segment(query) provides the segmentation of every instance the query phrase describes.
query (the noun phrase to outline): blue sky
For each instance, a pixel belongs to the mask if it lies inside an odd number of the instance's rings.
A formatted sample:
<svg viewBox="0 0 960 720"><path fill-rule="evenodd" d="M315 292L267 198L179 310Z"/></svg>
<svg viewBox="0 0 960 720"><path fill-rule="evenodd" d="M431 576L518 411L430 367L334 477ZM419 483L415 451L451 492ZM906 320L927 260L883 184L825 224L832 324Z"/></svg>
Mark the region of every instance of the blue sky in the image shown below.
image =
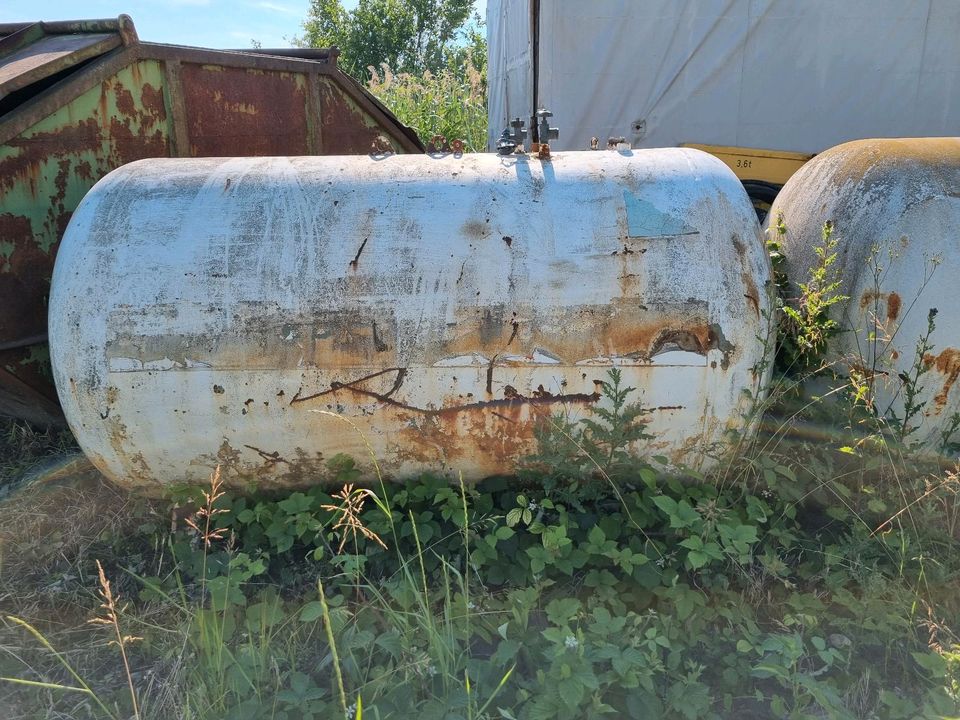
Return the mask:
<svg viewBox="0 0 960 720"><path fill-rule="evenodd" d="M124 12L133 18L140 40L215 48L249 48L254 38L265 47L286 47L291 45L290 38L302 33L301 26L310 5L309 0L80 0L0 0L0 22L115 17ZM487 0L479 0L478 5L482 13ZM346 7L355 6L357 0L347 0Z"/></svg>

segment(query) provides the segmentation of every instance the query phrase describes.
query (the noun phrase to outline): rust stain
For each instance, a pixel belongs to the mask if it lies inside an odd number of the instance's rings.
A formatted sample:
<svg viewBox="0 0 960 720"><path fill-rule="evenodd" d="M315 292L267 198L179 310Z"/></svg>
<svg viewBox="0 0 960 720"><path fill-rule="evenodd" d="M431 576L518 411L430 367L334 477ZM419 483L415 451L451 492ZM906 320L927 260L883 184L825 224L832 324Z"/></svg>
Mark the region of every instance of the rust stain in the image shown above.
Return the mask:
<svg viewBox="0 0 960 720"><path fill-rule="evenodd" d="M118 310L111 315L111 326L115 328L107 347L108 358L131 359L144 363L167 359L185 368L189 361L204 363L214 368L289 369L300 367L353 367L392 368L409 366L428 367L457 356L480 356L487 367L489 389L492 394L492 366L521 364L538 352L553 358L553 362L569 366L590 358L620 357L648 363L661 352L680 350L704 355L717 348L728 358L735 348L726 341L719 325L709 323L709 304L641 305L636 299L605 305L587 305L571 308L496 305L458 308L452 322L425 334L412 355L403 351L402 331L390 307L354 312L308 312L301 319L274 312L263 303L239 304L235 309L233 334L214 339L188 334L145 335L139 330L148 314L161 312L164 307L152 307L149 312Z"/></svg>
<svg viewBox="0 0 960 720"><path fill-rule="evenodd" d="M319 85L320 105L323 110L321 118L321 133L323 140L322 154L362 154L393 151L397 149L386 135L365 112L349 100L332 79L321 76L318 79Z"/></svg>
<svg viewBox="0 0 960 720"><path fill-rule="evenodd" d="M162 89L154 88L151 84L147 83L141 87L141 104L143 111L159 120L165 119L167 114Z"/></svg>
<svg viewBox="0 0 960 720"><path fill-rule="evenodd" d="M861 296L859 305L861 310L865 309L870 305L876 303L878 300L886 298L883 293L877 293L876 291L868 290Z"/></svg>
<svg viewBox="0 0 960 720"><path fill-rule="evenodd" d="M901 307L901 298L895 291L888 294L887 303L887 317L888 321L895 321L899 315Z"/></svg>
<svg viewBox="0 0 960 720"><path fill-rule="evenodd" d="M18 154L11 156L0 162L0 187L6 192L23 180L33 180L32 189L36 192L36 182L40 166L51 157L61 158L70 155L79 155L85 153L95 153L101 149L100 127L96 118L89 118L67 125L55 132L45 132L26 133L8 140L6 145L21 150Z"/></svg>
<svg viewBox="0 0 960 720"><path fill-rule="evenodd" d="M29 218L9 213L0 213L0 239L12 245L12 251L0 258L0 341L8 342L43 333L46 327L46 308L43 298L53 267L54 247L49 254L42 251L35 240L32 224Z"/></svg>
<svg viewBox="0 0 960 720"><path fill-rule="evenodd" d="M109 125L109 133L112 150L110 159L114 167L141 159L153 157L164 157L169 155L169 139L159 128L151 134L134 134L130 127L129 120L121 122L117 117L111 117Z"/></svg>
<svg viewBox="0 0 960 720"><path fill-rule="evenodd" d="M126 88L118 85L115 90L116 105L119 112L124 115L130 117L137 117L138 113L136 105L134 101L132 93Z"/></svg>
<svg viewBox="0 0 960 720"><path fill-rule="evenodd" d="M142 453L138 452L131 454L125 446L128 439L128 432L126 426L119 417L108 413L107 417L103 417L109 444L117 456L129 470L124 479L132 486L156 487L151 479L153 475Z"/></svg>
<svg viewBox="0 0 960 720"><path fill-rule="evenodd" d="M886 303L886 317L887 321L892 322L896 321L899 315L901 309L902 303L901 297L895 292L885 293L872 290L865 291L860 299L859 306L862 311L871 306L877 307L881 301Z"/></svg>
<svg viewBox="0 0 960 720"><path fill-rule="evenodd" d="M87 161L81 161L75 165L75 171L77 176L81 179L91 184L94 182L94 178L91 164Z"/></svg>
<svg viewBox="0 0 960 720"><path fill-rule="evenodd" d="M960 349L948 348L935 356L927 354L924 358L924 364L935 369L946 378L942 388L934 398L936 414L940 413L946 405L950 391L960 376Z"/></svg>
<svg viewBox="0 0 960 720"><path fill-rule="evenodd" d="M535 449L535 426L551 417L550 407L525 405L519 402L513 402L486 412L464 412L452 414L425 415L394 409L397 421L403 428L398 435L398 442L389 449L398 460L434 464L440 462L452 463L467 457L487 469L489 475L502 469L502 458L528 454Z"/></svg>
<svg viewBox="0 0 960 720"><path fill-rule="evenodd" d="M896 177L896 182L903 182L903 178L917 178L929 172L938 173L960 161L960 145L955 138L901 138L854 140L833 148L818 156L817 163L828 163L833 169L830 185L835 189L849 182L868 188L881 184L891 177Z"/></svg>
<svg viewBox="0 0 960 720"><path fill-rule="evenodd" d="M432 417L443 416L492 408L511 408L518 404L537 405L547 405L559 403L591 404L597 402L602 395L599 391L592 393L576 393L553 395L543 390L542 386L529 396L523 396L510 385L505 386L503 398L443 406L439 408L423 408L414 406L395 400L392 396L400 386L407 372L407 368L390 368L347 382L333 382L329 389L301 397L299 393L290 401L290 405L345 391L370 398L402 410ZM397 373L393 389L387 393L380 393L363 387L365 382L390 373Z"/></svg>
<svg viewBox="0 0 960 720"><path fill-rule="evenodd" d="M181 69L182 92L187 116L188 133L192 156L260 156L308 154L305 87L295 74L280 72L253 73L246 69L185 63Z"/></svg>
<svg viewBox="0 0 960 720"><path fill-rule="evenodd" d="M650 359L671 342L678 342L679 349L702 353L712 349L726 350L718 345L722 336L711 328L706 305L671 307L642 306L633 298L626 298L608 306L580 306L574 309L566 308L561 317L549 308L520 307L516 311L500 305L481 308L462 307L456 311L456 331L438 340L426 360L431 363L443 358L476 353L491 357L504 352L508 346L529 353L539 347L562 361L573 362L589 357L620 356ZM527 318L530 322L515 322L518 315Z"/></svg>
<svg viewBox="0 0 960 720"><path fill-rule="evenodd" d="M743 295L748 301L753 309L755 314L758 318L760 317L759 302L759 293L751 273L747 272L742 272L741 277L742 281L747 288L747 292Z"/></svg>

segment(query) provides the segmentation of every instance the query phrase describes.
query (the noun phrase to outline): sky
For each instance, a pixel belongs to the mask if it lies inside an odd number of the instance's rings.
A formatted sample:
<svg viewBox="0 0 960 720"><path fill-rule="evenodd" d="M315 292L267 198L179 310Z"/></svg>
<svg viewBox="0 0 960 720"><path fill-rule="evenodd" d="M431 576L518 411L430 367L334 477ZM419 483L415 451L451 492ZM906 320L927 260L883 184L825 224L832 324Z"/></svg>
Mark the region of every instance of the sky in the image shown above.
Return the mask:
<svg viewBox="0 0 960 720"><path fill-rule="evenodd" d="M82 19L116 17L124 12L132 17L140 39L146 41L216 48L250 48L254 39L265 48L291 46L293 37L300 35L310 4L308 0L0 0L0 22ZM482 15L487 0L479 0L477 4ZM346 0L345 7L354 7L357 0Z"/></svg>

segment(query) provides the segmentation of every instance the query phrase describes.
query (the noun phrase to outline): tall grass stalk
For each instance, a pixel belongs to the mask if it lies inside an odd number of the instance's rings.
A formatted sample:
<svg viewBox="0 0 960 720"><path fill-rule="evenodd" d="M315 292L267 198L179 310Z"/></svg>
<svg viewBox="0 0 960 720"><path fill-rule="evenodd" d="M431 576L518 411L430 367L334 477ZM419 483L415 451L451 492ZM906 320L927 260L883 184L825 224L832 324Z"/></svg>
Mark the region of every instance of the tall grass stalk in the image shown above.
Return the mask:
<svg viewBox="0 0 960 720"><path fill-rule="evenodd" d="M135 689L125 646L142 638L129 635L123 635L120 629L117 602L118 597L113 592L109 581L98 558L96 562L102 602L101 608L104 612L104 617L94 618L91 622L97 624L106 625L113 630L115 637L115 642L120 652L123 664L132 706L134 719L140 720L140 713Z"/></svg>
<svg viewBox="0 0 960 720"><path fill-rule="evenodd" d="M92 699L103 713L113 720L117 720L117 716L109 709L70 663L65 656L56 650L43 634L29 623L20 618L12 616L6 616L7 620L27 630L45 649L49 651L73 678L79 686L72 686L55 683L28 680L9 677L0 677L0 680L16 684L59 691L83 693Z"/></svg>
<svg viewBox="0 0 960 720"><path fill-rule="evenodd" d="M322 579L318 578L317 582L325 631L330 649L340 704L345 718L349 718L349 713L339 654L335 640L330 612L325 593Z"/></svg>
<svg viewBox="0 0 960 720"><path fill-rule="evenodd" d="M487 139L486 80L483 72L472 59L468 57L464 70L458 71L448 68L437 74L427 71L421 76L404 73L396 74L384 63L379 68L369 67L371 78L367 86L402 122L414 128L424 143L428 144L433 136L442 135L449 141L461 139L469 152L485 151Z"/></svg>

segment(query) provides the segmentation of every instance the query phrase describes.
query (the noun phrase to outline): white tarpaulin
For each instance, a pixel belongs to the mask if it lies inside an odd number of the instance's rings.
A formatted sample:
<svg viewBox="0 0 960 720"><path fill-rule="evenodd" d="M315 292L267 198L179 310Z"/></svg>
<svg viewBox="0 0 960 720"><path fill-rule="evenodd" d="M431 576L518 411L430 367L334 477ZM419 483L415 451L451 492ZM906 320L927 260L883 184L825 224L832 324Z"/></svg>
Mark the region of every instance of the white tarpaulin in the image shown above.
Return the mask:
<svg viewBox="0 0 960 720"><path fill-rule="evenodd" d="M551 109L561 137L551 144L558 149L585 149L594 135L604 144L609 136L623 136L636 147L666 147L689 142L814 153L852 138L960 135L960 0L540 0L538 105ZM512 116L529 120L533 110L533 70L531 0L488 0L489 84L490 147Z"/></svg>

